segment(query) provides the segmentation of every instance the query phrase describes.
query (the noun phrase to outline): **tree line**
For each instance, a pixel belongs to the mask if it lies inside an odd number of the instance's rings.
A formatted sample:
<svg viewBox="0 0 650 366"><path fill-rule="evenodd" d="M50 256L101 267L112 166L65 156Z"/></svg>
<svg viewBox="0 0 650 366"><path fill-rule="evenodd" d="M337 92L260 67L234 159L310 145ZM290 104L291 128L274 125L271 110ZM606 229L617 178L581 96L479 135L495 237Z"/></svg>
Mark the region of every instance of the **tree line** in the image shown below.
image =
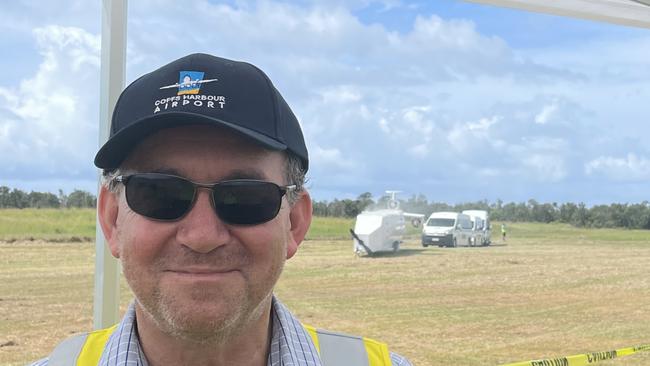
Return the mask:
<svg viewBox="0 0 650 366"><path fill-rule="evenodd" d="M486 200L455 204L428 201L425 195L413 195L407 199L399 199L400 208L408 212L424 214L425 216L438 211L451 211L458 212L471 209L488 211L492 221L529 222L539 222L546 223L557 222L570 224L579 227L592 227L596 228L615 227L634 229L650 229L650 202L646 201L637 204L617 203L588 207L583 203L541 203L531 199L526 202L514 203L516 202L505 203L500 200L491 203ZM56 194L48 192L26 192L0 185L0 208L95 208L97 201L95 195L83 190L75 190L67 195L61 190ZM389 196L381 196L376 201L368 191L353 199L313 201L313 215L327 217L342 217L353 218L364 210L388 208Z"/></svg>
<svg viewBox="0 0 650 366"><path fill-rule="evenodd" d="M15 208L19 209L28 208L95 208L97 201L95 196L89 192L77 189L67 195L60 189L58 195L48 192L40 192L32 191L28 193L18 189L11 189L6 186L0 186L0 208Z"/></svg>
<svg viewBox="0 0 650 366"><path fill-rule="evenodd" d="M443 211L460 212L464 210L484 210L489 212L491 220L496 221L549 223L553 222L566 223L579 227L608 228L618 227L632 229L650 229L650 202L646 201L634 204L626 204L615 203L607 205L596 205L589 207L584 203L540 203L533 199L518 203L513 202L505 203L499 199L495 202L482 201L453 204L437 202L428 202L425 195L414 195L407 199L398 199L400 209L409 212L423 214L428 217L432 212ZM375 201L370 193L366 192L360 195L355 199L349 199L313 202L315 216L354 217L366 209L388 208L389 196L383 196Z"/></svg>

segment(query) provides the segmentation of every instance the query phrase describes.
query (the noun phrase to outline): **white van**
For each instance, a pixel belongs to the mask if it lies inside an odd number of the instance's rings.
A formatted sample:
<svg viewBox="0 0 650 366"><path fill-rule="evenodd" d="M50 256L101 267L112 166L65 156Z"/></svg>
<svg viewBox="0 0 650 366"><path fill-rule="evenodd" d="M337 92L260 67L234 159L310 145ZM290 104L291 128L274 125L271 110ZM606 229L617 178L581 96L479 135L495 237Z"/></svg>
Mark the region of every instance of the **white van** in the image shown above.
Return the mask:
<svg viewBox="0 0 650 366"><path fill-rule="evenodd" d="M473 244L472 223L469 216L465 214L453 212L434 212L429 217L423 226L422 239L423 248L432 245L454 247L461 245L465 245L469 246Z"/></svg>
<svg viewBox="0 0 650 366"><path fill-rule="evenodd" d="M491 244L491 226L488 212L483 210L465 210L461 212L470 216L476 223L476 219L480 219L482 221L482 225L475 225L476 227L475 231L476 243L481 245L486 246Z"/></svg>
<svg viewBox="0 0 650 366"><path fill-rule="evenodd" d="M479 245L483 245L484 239L484 221L480 217L474 216L469 215L472 223L472 246Z"/></svg>

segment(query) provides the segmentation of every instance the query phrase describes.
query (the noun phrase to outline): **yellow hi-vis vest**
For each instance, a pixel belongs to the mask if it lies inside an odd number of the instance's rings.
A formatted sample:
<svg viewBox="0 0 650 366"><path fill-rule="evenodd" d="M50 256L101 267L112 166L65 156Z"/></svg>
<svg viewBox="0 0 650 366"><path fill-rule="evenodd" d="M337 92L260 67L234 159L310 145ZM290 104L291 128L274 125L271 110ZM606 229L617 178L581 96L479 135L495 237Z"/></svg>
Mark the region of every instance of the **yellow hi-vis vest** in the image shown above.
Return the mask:
<svg viewBox="0 0 650 366"><path fill-rule="evenodd" d="M391 366L390 355L386 344L371 339L326 331L303 325L311 337L320 357L323 366ZM94 366L98 363L110 336L118 325L112 327L75 336L64 341L56 347L49 357L48 366Z"/></svg>

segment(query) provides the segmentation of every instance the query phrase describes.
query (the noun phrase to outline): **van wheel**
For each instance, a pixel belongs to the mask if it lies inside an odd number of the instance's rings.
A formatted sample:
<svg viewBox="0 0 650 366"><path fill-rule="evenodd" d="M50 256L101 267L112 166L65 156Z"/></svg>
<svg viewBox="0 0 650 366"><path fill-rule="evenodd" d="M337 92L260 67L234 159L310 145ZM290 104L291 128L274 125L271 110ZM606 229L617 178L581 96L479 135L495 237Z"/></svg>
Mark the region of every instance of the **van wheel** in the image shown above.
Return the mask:
<svg viewBox="0 0 650 366"><path fill-rule="evenodd" d="M422 241L422 246L426 248L427 246L428 248L428 244L427 244L423 242Z"/></svg>

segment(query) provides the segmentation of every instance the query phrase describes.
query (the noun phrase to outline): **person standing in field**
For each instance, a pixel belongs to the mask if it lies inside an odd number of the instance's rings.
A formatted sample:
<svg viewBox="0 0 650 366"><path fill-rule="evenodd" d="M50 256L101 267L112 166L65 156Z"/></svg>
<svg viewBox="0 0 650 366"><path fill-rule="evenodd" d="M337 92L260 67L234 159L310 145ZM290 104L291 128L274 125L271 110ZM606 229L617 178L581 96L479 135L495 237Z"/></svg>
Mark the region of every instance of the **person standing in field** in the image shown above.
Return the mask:
<svg viewBox="0 0 650 366"><path fill-rule="evenodd" d="M98 219L112 255L121 261L124 275L135 297L120 323L110 328L73 337L63 342L46 358L32 365L153 365L213 365L264 366L288 365L335 366L411 366L404 357L388 351L386 344L365 338L320 330L300 323L272 292L286 261L295 255L311 223L312 203L304 184L309 161L308 153L300 126L289 106L265 74L253 65L202 54L191 54L137 79L122 92L113 112L110 136L95 157L95 165L103 170L103 180L98 199Z"/></svg>
<svg viewBox="0 0 650 366"><path fill-rule="evenodd" d="M502 223L501 225L502 241L506 242L506 227L505 223Z"/></svg>

